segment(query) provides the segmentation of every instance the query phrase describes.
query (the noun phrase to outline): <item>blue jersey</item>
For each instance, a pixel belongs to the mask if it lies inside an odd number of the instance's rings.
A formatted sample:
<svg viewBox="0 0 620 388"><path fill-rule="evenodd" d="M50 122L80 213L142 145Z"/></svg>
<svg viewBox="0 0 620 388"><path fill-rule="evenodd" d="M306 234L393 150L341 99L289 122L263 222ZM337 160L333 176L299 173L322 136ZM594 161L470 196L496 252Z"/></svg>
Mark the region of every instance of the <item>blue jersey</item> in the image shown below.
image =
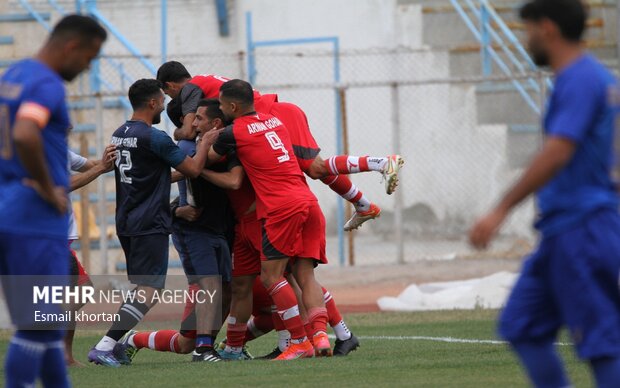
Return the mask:
<svg viewBox="0 0 620 388"><path fill-rule="evenodd" d="M591 55L583 55L561 72L557 76L544 121L544 125L546 136L568 139L576 145L575 154L566 166L538 192L538 201L540 209L540 219L536 225L545 237L561 232L578 224L584 217L601 208L618 209L618 198L615 185L611 177L611 172L614 161L613 146L615 121L619 111L617 102L618 90L617 82L610 72Z"/></svg>
<svg viewBox="0 0 620 388"><path fill-rule="evenodd" d="M159 233L170 233L171 229L170 197L171 179L171 167L175 167L182 163L186 156L165 132L156 129L141 121L133 121L129 120L115 131L112 138L112 143L116 145L117 158L115 166L116 192L116 227L118 236L135 236Z"/></svg>
<svg viewBox="0 0 620 388"><path fill-rule="evenodd" d="M18 157L12 140L12 131L17 118L25 118L35 121L41 130L46 163L54 185L68 187L69 178L67 168L67 134L70 124L65 98L65 91L63 82L59 75L44 64L34 59L21 60L9 68L0 79L0 188L0 231L40 236L67 238L68 228L68 214L59 214L55 208L40 197L34 190L23 185L22 180L29 177Z"/></svg>

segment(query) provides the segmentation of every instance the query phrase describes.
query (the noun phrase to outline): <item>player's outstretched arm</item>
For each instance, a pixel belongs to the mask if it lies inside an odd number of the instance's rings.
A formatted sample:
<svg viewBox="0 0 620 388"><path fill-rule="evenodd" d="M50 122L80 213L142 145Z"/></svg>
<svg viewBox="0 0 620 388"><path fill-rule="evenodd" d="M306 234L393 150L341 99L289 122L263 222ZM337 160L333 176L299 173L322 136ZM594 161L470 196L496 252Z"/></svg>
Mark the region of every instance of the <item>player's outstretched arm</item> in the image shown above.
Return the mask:
<svg viewBox="0 0 620 388"><path fill-rule="evenodd" d="M201 176L206 180L221 188L229 190L237 190L241 187L245 174L242 166L237 166L226 172L217 172L207 169L203 169Z"/></svg>
<svg viewBox="0 0 620 388"><path fill-rule="evenodd" d="M102 174L113 170L117 155L115 151L116 147L115 145L110 144L105 149L101 160L88 160L79 170L80 174L71 175L70 186L70 192L78 189L90 183Z"/></svg>
<svg viewBox="0 0 620 388"><path fill-rule="evenodd" d="M469 238L472 245L477 248L485 248L494 236L505 219L513 208L553 178L561 168L565 166L572 158L576 147L574 141L559 137L549 137L545 142L542 149L536 156L526 171L517 182L504 196L496 207L477 221L470 231Z"/></svg>
<svg viewBox="0 0 620 388"><path fill-rule="evenodd" d="M24 183L34 188L43 199L51 204L61 213L66 213L68 205L68 198L65 187L55 186L49 172L45 157L41 133L41 129L34 120L25 118L19 118L15 123L13 134L13 138L17 154L22 164L32 179L26 180Z"/></svg>

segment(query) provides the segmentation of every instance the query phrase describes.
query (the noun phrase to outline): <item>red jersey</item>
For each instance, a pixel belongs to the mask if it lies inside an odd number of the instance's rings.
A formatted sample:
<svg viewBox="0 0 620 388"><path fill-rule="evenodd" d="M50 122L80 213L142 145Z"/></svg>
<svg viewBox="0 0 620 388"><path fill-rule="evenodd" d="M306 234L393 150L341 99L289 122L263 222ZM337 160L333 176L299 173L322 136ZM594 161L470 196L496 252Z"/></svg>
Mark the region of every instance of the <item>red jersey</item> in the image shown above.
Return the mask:
<svg viewBox="0 0 620 388"><path fill-rule="evenodd" d="M264 113L253 113L236 118L232 126L226 127L213 147L218 154L224 155L235 150L256 193L257 199L257 218L264 218L269 214L290 205L305 201L316 201L316 197L312 194L298 165L287 129L278 118Z"/></svg>
<svg viewBox="0 0 620 388"><path fill-rule="evenodd" d="M244 179L241 186L238 190L227 190L229 201L235 215L235 218L239 221L243 219L251 214L255 214L255 212L248 213L248 210L256 200L256 195L254 190L249 180L248 179Z"/></svg>
<svg viewBox="0 0 620 388"><path fill-rule="evenodd" d="M220 86L231 79L224 77L218 75L208 74L201 74L193 77L189 82L199 87L203 91L204 98L211 99L219 99ZM255 99L260 98L260 94L258 91L254 91L254 95Z"/></svg>

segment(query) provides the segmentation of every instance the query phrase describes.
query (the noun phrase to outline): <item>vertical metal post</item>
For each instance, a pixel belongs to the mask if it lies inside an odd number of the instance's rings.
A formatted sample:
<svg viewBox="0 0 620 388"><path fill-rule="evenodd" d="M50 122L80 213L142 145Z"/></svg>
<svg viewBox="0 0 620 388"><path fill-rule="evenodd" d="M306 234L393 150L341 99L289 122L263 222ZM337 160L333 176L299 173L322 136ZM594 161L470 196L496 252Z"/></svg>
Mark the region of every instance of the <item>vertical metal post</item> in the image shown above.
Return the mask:
<svg viewBox="0 0 620 388"><path fill-rule="evenodd" d="M100 239L100 253L102 274L108 274L108 251L107 228L107 207L105 183L105 176L98 178L98 209L99 217ZM106 144L104 133L103 118L103 96L98 92L95 97L96 123L96 141L97 155L102 155Z"/></svg>
<svg viewBox="0 0 620 388"><path fill-rule="evenodd" d="M87 271L91 271L90 262L90 234L89 201L89 195L88 184L80 189L80 213L81 217L80 230L80 248L82 256L82 263ZM82 133L80 136L80 154L83 156L88 156L88 144L86 134Z"/></svg>
<svg viewBox="0 0 620 388"><path fill-rule="evenodd" d="M492 65L490 53L490 45L491 41L489 29L489 12L485 4L483 2L480 6L480 11L481 49L482 71L482 75L486 77L492 74Z"/></svg>
<svg viewBox="0 0 620 388"><path fill-rule="evenodd" d="M342 133L343 149L344 154L349 154L348 130L348 126L346 108L346 89L342 87L339 88ZM355 231L351 231L347 234L348 248L348 263L351 267L355 265L355 248L354 241ZM350 219L352 215L351 205L348 201L345 205L345 219Z"/></svg>
<svg viewBox="0 0 620 388"><path fill-rule="evenodd" d="M402 195L403 191L402 186L403 184L401 176L399 183L402 187L394 193L394 226L397 248L396 252L397 264L405 264L404 249L404 235L403 231L404 227L403 220L403 199ZM401 154L400 144L401 144L400 134L401 130L400 125L400 104L399 87L397 83L393 83L391 86L391 97L392 115L391 119L392 125L392 148L395 154Z"/></svg>
<svg viewBox="0 0 620 388"><path fill-rule="evenodd" d="M252 19L252 15L249 10L246 14L246 29L247 51L247 73L248 79L251 84L255 83L256 76L255 53L255 49L253 40Z"/></svg>
<svg viewBox="0 0 620 388"><path fill-rule="evenodd" d="M165 63L167 60L167 4L167 0L161 0L161 64Z"/></svg>
<svg viewBox="0 0 620 388"><path fill-rule="evenodd" d="M336 154L343 154L343 130L341 114L341 97L338 88L340 81L340 69L339 46L339 40L337 37L333 39L333 51L334 59L333 66L335 102L336 124ZM344 231L343 231L342 227L344 223L344 201L340 196L337 200L337 224L338 242L339 262L341 266L345 265Z"/></svg>

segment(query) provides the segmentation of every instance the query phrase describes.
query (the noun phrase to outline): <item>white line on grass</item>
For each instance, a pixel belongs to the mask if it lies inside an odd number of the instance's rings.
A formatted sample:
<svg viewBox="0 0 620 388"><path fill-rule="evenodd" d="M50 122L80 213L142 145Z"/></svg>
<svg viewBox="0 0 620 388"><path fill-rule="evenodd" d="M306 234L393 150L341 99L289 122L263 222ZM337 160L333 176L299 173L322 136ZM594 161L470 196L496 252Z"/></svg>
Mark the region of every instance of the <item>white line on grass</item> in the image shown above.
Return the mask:
<svg viewBox="0 0 620 388"><path fill-rule="evenodd" d="M504 345L509 343L505 341L495 340L466 339L449 337L439 337L417 336L357 336L361 340L422 340L439 342L456 343L466 343L483 344ZM570 343L565 343L559 342L555 345L564 346L573 345ZM329 335L330 338L334 339L337 338L333 335Z"/></svg>

